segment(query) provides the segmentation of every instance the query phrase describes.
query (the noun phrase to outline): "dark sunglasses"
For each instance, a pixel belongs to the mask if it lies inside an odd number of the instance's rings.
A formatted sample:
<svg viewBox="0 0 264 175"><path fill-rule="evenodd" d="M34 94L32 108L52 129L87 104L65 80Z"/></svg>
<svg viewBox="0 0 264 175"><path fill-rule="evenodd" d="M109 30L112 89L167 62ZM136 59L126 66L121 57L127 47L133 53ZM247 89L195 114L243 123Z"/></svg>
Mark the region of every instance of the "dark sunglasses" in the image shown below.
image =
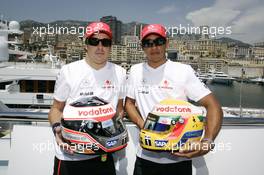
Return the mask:
<svg viewBox="0 0 264 175"><path fill-rule="evenodd" d="M85 44L86 42L86 45L98 46L101 41L102 46L106 47L110 47L112 44L112 40L110 39L105 39L107 38L101 39L96 38L90 37L92 38L86 39Z"/></svg>
<svg viewBox="0 0 264 175"><path fill-rule="evenodd" d="M155 45L156 46L160 46L165 44L166 43L166 39L162 37L160 37L153 40L149 39L143 39L141 43L143 48L147 48L152 47Z"/></svg>

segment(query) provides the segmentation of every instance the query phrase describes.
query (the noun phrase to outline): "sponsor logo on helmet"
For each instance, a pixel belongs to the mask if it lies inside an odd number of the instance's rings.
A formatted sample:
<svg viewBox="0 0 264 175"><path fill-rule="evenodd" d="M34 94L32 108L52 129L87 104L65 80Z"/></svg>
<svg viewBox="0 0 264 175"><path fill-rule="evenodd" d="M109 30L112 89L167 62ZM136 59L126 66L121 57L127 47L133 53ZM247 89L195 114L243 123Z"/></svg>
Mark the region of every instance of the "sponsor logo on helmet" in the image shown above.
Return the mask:
<svg viewBox="0 0 264 175"><path fill-rule="evenodd" d="M75 120L86 118L90 118L101 117L114 115L116 112L112 105L109 104L109 105L94 107L73 107L69 106L68 108L64 109L63 114L63 118L67 120L71 119L72 120L77 119Z"/></svg>
<svg viewBox="0 0 264 175"><path fill-rule="evenodd" d="M111 106L108 106L104 107L96 107L89 109L90 108L85 108L85 110L78 110L78 115L81 116L100 116L109 115L115 112L115 111Z"/></svg>
<svg viewBox="0 0 264 175"><path fill-rule="evenodd" d="M186 106L176 106L173 105L169 106L156 106L154 110L154 112L163 113L180 113L178 112L183 113L191 113L192 111L192 109L190 107Z"/></svg>
<svg viewBox="0 0 264 175"><path fill-rule="evenodd" d="M155 146L158 147L164 147L168 142L168 140L155 140Z"/></svg>
<svg viewBox="0 0 264 175"><path fill-rule="evenodd" d="M171 119L170 118L160 117L158 122L164 124L171 124Z"/></svg>
<svg viewBox="0 0 264 175"><path fill-rule="evenodd" d="M71 133L71 130L65 130L63 127L62 132L63 138L71 142L71 149L72 147L74 151L75 150L81 153L84 153L86 149L87 150L98 151L99 149L98 143L96 142L91 141L90 139L82 134L78 133Z"/></svg>
<svg viewBox="0 0 264 175"><path fill-rule="evenodd" d="M96 109L93 108L93 109L83 111L79 110L78 112L79 116L86 116L90 115L88 116L102 115L109 114L114 112L114 109L111 107L106 108L100 107Z"/></svg>
<svg viewBox="0 0 264 175"><path fill-rule="evenodd" d="M204 130L199 130L195 131L190 131L185 133L183 137L184 138L189 138L200 137L202 135L203 131Z"/></svg>
<svg viewBox="0 0 264 175"><path fill-rule="evenodd" d="M187 132L183 135L181 139L174 147L174 148L178 148L180 147L187 142L187 140L191 138L196 138L197 136L197 138L202 136L203 132L203 130L194 130L196 131L191 131Z"/></svg>
<svg viewBox="0 0 264 175"><path fill-rule="evenodd" d="M117 144L117 139L115 140L111 140L106 142L107 147L111 147Z"/></svg>
<svg viewBox="0 0 264 175"><path fill-rule="evenodd" d="M145 136L145 145L151 146L151 137L149 136Z"/></svg>
<svg viewBox="0 0 264 175"><path fill-rule="evenodd" d="M83 135L79 133L70 133L70 131L66 130L63 128L62 130L62 134L64 138L68 140L72 140L84 142L92 142L90 139Z"/></svg>

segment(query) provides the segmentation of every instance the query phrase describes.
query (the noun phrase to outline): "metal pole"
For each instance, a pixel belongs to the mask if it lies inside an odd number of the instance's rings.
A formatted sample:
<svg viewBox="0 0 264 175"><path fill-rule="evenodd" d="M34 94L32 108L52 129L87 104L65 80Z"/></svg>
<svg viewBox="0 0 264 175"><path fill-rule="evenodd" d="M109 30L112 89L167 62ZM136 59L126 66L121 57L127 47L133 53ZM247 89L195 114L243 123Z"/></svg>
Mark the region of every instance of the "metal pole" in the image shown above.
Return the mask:
<svg viewBox="0 0 264 175"><path fill-rule="evenodd" d="M243 76L240 83L240 94L239 105L240 113L240 117L242 117L242 88L243 80Z"/></svg>
<svg viewBox="0 0 264 175"><path fill-rule="evenodd" d="M242 89L244 76L245 72L243 67L242 67L241 71L241 75L240 90L240 96L239 103L240 113L240 117L242 117L242 111L243 113L242 108Z"/></svg>

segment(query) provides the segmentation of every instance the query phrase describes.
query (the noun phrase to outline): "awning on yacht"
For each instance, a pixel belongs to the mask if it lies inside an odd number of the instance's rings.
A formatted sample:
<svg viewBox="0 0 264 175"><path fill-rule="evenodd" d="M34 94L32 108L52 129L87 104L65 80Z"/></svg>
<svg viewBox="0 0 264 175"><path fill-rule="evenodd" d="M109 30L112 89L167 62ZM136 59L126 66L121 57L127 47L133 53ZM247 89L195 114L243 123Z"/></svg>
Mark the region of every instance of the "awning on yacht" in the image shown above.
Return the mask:
<svg viewBox="0 0 264 175"><path fill-rule="evenodd" d="M13 81L18 80L16 81L28 79L30 77L24 76L26 77L21 77L17 78L19 77L9 76L3 76L5 77L1 76L0 77L0 83L5 82Z"/></svg>

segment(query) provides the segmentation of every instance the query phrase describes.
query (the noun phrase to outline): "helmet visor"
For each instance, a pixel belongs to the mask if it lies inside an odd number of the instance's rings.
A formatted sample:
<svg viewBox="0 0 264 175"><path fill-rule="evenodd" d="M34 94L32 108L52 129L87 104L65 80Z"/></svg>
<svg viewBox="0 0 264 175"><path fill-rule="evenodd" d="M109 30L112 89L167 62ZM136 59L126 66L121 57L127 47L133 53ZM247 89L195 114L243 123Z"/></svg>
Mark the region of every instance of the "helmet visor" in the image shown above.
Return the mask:
<svg viewBox="0 0 264 175"><path fill-rule="evenodd" d="M170 130L171 126L171 117L163 116L158 116L154 114L150 113L149 114L145 122L144 128L145 130L149 130L157 132L166 132Z"/></svg>
<svg viewBox="0 0 264 175"><path fill-rule="evenodd" d="M65 127L76 131L83 132L87 133L94 136L109 137L113 137L118 135L124 132L125 128L121 118L116 116L112 117L114 118L100 122L96 122L91 120L73 121L68 121L62 120L63 124Z"/></svg>
<svg viewBox="0 0 264 175"><path fill-rule="evenodd" d="M71 103L70 105L74 107L84 107L97 106L101 106L107 104L106 102L105 102L101 99L97 97L93 97L95 98L83 98L79 99L76 101Z"/></svg>

